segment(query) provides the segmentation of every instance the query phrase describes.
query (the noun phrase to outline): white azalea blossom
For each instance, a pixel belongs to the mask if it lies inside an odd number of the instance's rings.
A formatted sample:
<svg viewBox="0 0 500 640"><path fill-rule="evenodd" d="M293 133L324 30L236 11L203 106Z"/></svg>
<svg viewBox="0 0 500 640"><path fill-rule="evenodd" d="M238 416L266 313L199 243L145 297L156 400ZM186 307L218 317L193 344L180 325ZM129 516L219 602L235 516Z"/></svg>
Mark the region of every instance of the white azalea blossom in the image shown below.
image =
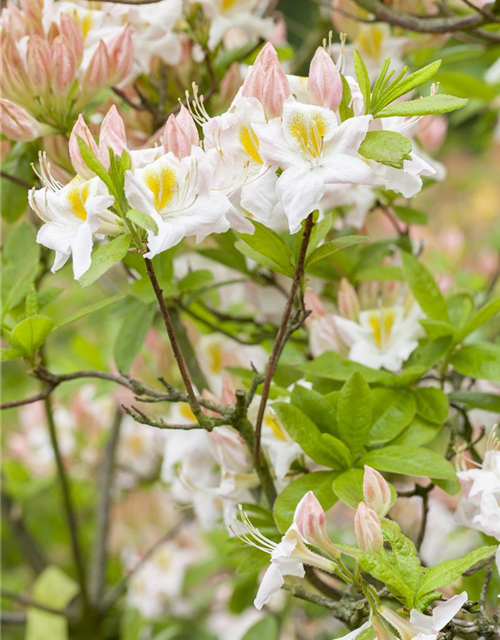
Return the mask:
<svg viewBox="0 0 500 640"><path fill-rule="evenodd" d="M49 165L42 160L42 179L45 187L37 190L33 189L29 195L29 202L31 207L44 222L37 236L37 242L55 251L56 255L52 270L54 272L61 268L72 255L73 259L73 271L76 279L80 279L91 265L91 255L94 238L102 238L105 234L118 235L121 231L119 218L108 209L114 204L114 198L110 195L102 181L97 177L90 180L84 180L77 176L64 186L51 177Z"/></svg>

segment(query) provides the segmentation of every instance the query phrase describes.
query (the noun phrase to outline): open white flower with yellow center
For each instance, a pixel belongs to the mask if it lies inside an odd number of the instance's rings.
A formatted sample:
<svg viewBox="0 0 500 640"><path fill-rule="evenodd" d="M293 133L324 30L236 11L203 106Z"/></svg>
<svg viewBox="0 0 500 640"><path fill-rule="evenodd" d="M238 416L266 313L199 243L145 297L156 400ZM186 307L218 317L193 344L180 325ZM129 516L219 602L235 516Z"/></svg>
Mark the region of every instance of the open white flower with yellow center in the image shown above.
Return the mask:
<svg viewBox="0 0 500 640"><path fill-rule="evenodd" d="M49 164L42 158L41 179L45 186L39 190L33 189L29 195L29 205L44 222L37 236L37 241L48 248L55 250L56 255L52 270L54 272L61 268L72 254L73 258L73 272L77 281L91 266L91 255L94 237L103 237L107 235L118 235L122 230L117 216L108 209L114 204L114 198L110 196L103 182L97 177L87 181L77 176L64 186L51 177Z"/></svg>
<svg viewBox="0 0 500 640"><path fill-rule="evenodd" d="M254 129L254 124L267 122L262 105L256 98L238 97L226 113L211 119L204 123L203 128L205 136L205 149L213 149L217 150L218 162L214 177L214 189L220 190L228 196L234 206L263 220L267 220L278 200L275 188L277 179L275 171L268 163L264 162L260 154L260 143ZM242 227L237 230L247 233L253 231L253 226L247 223L248 228Z"/></svg>
<svg viewBox="0 0 500 640"><path fill-rule="evenodd" d="M199 240L212 233L226 232L230 226L224 215L232 208L229 200L223 194L215 194L211 189L213 167L205 153L200 149L193 148L193 154L180 160L172 153L166 154L147 166L136 170L125 172L125 192L130 206L142 212L150 215L157 224L158 232L148 231L149 252L145 256L150 258L176 245L186 236L197 236Z"/></svg>
<svg viewBox="0 0 500 640"><path fill-rule="evenodd" d="M278 481L282 482L286 480L287 475L293 462L305 454L300 445L293 441L281 424L277 415L271 408L267 408L264 417L262 428L262 447L269 457L275 474ZM254 404L256 414L261 397L256 395L256 400ZM249 413L250 419L252 419L252 413Z"/></svg>
<svg viewBox="0 0 500 640"><path fill-rule="evenodd" d="M266 537L252 524L240 505L240 515L244 530L236 518L232 528L233 532L245 543L271 555L270 565L265 574L260 585L254 604L257 609L261 609L283 585L287 576L303 578L305 574L304 565L316 567L330 573L335 570L336 564L330 560L310 550L305 543L298 529L297 520L300 513L301 503L299 503L295 511L293 522L278 544Z"/></svg>
<svg viewBox="0 0 500 640"><path fill-rule="evenodd" d="M358 150L365 137L372 119L370 115L351 118L339 125L335 112L329 109L312 105L299 104L291 97L285 102L282 119L276 118L265 124L254 124L254 130L260 142L260 156L276 169L281 168L283 171L276 183L277 194L288 220L291 232L296 232L300 227L301 222L313 211L318 208L327 184L373 184L378 181L371 167L358 155ZM270 212L262 211L261 218Z"/></svg>
<svg viewBox="0 0 500 640"><path fill-rule="evenodd" d="M263 17L263 13L269 4L268 0L201 0L204 12L210 20L210 25L208 46L212 50L220 43L223 38L231 32L239 37L233 40L231 48L235 48L234 45L240 46L253 36L267 40L271 36L273 29L273 19L269 17Z"/></svg>

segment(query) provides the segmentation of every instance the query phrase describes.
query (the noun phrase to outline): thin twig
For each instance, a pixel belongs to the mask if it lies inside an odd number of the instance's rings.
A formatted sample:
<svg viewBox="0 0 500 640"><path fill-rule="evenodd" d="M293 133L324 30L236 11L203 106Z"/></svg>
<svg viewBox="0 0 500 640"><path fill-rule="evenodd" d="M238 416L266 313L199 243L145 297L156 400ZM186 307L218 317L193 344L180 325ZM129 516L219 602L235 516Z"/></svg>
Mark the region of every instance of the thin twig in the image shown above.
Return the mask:
<svg viewBox="0 0 500 640"><path fill-rule="evenodd" d="M78 533L78 522L71 495L71 491L69 481L60 450L56 427L53 414L50 396L44 399L46 417L48 426L50 439L55 458L58 476L63 496L63 504L70 536L72 551L79 582L84 611L88 611L89 607L86 576L85 568L81 551Z"/></svg>
<svg viewBox="0 0 500 640"><path fill-rule="evenodd" d="M27 398L0 404L0 410L14 408L41 401L48 397L55 387L56 386L50 386L46 387L43 391L38 394L31 396Z"/></svg>
<svg viewBox="0 0 500 640"><path fill-rule="evenodd" d="M0 591L0 597L14 601L21 605L31 608L35 608L55 615L64 615L63 611L38 602L22 594L18 593L2 588Z"/></svg>
<svg viewBox="0 0 500 640"><path fill-rule="evenodd" d="M426 531L427 521L428 515L428 511L429 493L423 493L421 497L422 497L422 520L418 537L416 543L416 548L419 552L421 547L422 546Z"/></svg>
<svg viewBox="0 0 500 640"><path fill-rule="evenodd" d="M0 171L0 176L5 179L13 183L23 187L29 190L31 190L35 185L32 184L16 176L7 173L3 171Z"/></svg>
<svg viewBox="0 0 500 640"><path fill-rule="evenodd" d="M91 598L94 603L99 603L102 597L106 576L107 550L110 520L111 500L111 495L115 465L116 453L118 445L123 414L117 408L104 453L99 484L99 493L100 497L97 508L96 519L96 534L94 560L90 588Z"/></svg>
<svg viewBox="0 0 500 640"><path fill-rule="evenodd" d="M280 325L267 366L263 385L262 396L255 427L254 454L254 463L257 469L260 464L261 436L262 425L272 380L277 366L280 354L286 340L286 336L296 294L299 288L304 271L305 258L313 226L313 216L311 213L306 220L297 265L285 308L283 314Z"/></svg>

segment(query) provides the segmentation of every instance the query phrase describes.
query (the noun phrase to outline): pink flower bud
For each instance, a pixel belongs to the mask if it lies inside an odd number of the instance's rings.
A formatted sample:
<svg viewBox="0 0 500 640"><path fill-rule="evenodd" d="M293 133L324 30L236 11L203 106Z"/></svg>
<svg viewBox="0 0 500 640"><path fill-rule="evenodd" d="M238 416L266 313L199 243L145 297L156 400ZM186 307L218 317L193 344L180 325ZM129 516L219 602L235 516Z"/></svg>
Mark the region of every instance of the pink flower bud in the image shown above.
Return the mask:
<svg viewBox="0 0 500 640"><path fill-rule="evenodd" d="M108 51L103 41L101 40L91 59L86 71L83 77L81 85L83 89L93 90L97 90L107 85L110 72L110 61Z"/></svg>
<svg viewBox="0 0 500 640"><path fill-rule="evenodd" d="M189 112L183 105L177 117L172 114L168 119L165 128L163 138L163 145L166 152L172 152L180 159L191 155L191 145L195 146L199 145L199 138L195 123Z"/></svg>
<svg viewBox="0 0 500 640"><path fill-rule="evenodd" d="M254 97L261 101L262 87L262 83L264 75L273 65L279 65L278 56L272 44L268 42L263 48L257 57L244 82L242 89L242 93L243 97Z"/></svg>
<svg viewBox="0 0 500 640"><path fill-rule="evenodd" d="M110 62L110 70L111 76L109 84L116 84L125 80L132 70L134 58L131 29L127 24L127 27L117 36L108 42L107 46Z"/></svg>
<svg viewBox="0 0 500 640"><path fill-rule="evenodd" d="M382 475L378 471L366 465L364 467L363 494L366 505L371 509L380 517L384 517L388 512L392 504L392 497L390 487Z"/></svg>
<svg viewBox="0 0 500 640"><path fill-rule="evenodd" d="M99 156L105 168L109 168L110 158L109 149L111 148L115 155L121 156L122 152L127 149L127 143L124 123L115 106L113 105L104 118L100 128L99 145Z"/></svg>
<svg viewBox="0 0 500 640"><path fill-rule="evenodd" d="M364 551L380 551L383 547L383 536L378 515L371 509L366 506L364 502L360 502L355 515L354 526L358 547Z"/></svg>
<svg viewBox="0 0 500 640"><path fill-rule="evenodd" d="M84 120L82 115L80 114L77 121L74 126L70 136L68 147L71 160L73 167L78 175L85 179L89 179L94 177L94 173L87 166L82 158L78 141L78 137L82 138L83 140L96 156L99 157L99 151L91 132Z"/></svg>
<svg viewBox="0 0 500 640"><path fill-rule="evenodd" d="M343 89L340 75L333 61L330 56L323 47L319 47L316 52L311 62L307 86L309 91L317 104L321 106L327 107L333 110L337 110L341 101Z"/></svg>
<svg viewBox="0 0 500 640"><path fill-rule="evenodd" d="M4 99L0 99L0 121L2 133L9 139L21 142L26 142L34 140L41 136L49 133L53 131L51 127L41 124L22 108L8 100Z"/></svg>
<svg viewBox="0 0 500 640"><path fill-rule="evenodd" d="M199 146L199 136L197 128L194 120L191 114L187 108L182 104L180 110L176 117L177 122L183 130L189 140L191 145L195 146Z"/></svg>
<svg viewBox="0 0 500 640"><path fill-rule="evenodd" d="M26 67L30 82L35 91L39 91L44 94L48 90L50 83L50 48L46 40L38 36L32 36L28 41L26 60Z"/></svg>
<svg viewBox="0 0 500 640"><path fill-rule="evenodd" d="M66 13L62 13L60 19L60 32L66 39L70 43L75 54L77 67L80 65L83 57L84 45L83 39L80 30L74 20Z"/></svg>
<svg viewBox="0 0 500 640"><path fill-rule="evenodd" d="M294 515L294 521L301 536L304 541L309 544L317 547L334 557L338 557L340 554L329 538L326 528L326 518L324 510L312 491L308 491L297 506Z"/></svg>
<svg viewBox="0 0 500 640"><path fill-rule="evenodd" d="M265 74L262 82L261 93L261 101L267 118L271 119L282 115L284 102L291 94L288 80L283 70L279 64L271 66Z"/></svg>
<svg viewBox="0 0 500 640"><path fill-rule="evenodd" d="M54 93L58 95L63 95L69 90L74 79L76 68L76 57L69 43L64 36L57 36L54 40L51 47L51 82Z"/></svg>
<svg viewBox="0 0 500 640"><path fill-rule="evenodd" d="M344 277L341 281L338 296L337 304L341 315L344 317L354 321L357 321L360 309L357 295L355 289Z"/></svg>

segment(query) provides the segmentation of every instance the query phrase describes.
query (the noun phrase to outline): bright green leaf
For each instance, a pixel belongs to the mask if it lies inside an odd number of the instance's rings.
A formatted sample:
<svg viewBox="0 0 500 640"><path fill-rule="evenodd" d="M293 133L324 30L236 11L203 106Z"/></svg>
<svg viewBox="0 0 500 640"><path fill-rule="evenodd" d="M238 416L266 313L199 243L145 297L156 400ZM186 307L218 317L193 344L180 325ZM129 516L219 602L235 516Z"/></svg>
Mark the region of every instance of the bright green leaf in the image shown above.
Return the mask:
<svg viewBox="0 0 500 640"><path fill-rule="evenodd" d="M379 470L404 475L429 478L446 479L455 479L455 471L452 465L441 455L431 450L419 447L404 445L390 445L384 448L374 450L364 455L359 464L365 464Z"/></svg>
<svg viewBox="0 0 500 640"><path fill-rule="evenodd" d="M307 259L306 264L306 268L324 258L340 250L359 244L367 242L370 239L366 236L352 235L350 236L343 236L320 246L311 253Z"/></svg>
<svg viewBox="0 0 500 640"><path fill-rule="evenodd" d="M374 407L373 414L373 424L369 432L368 441L368 445L380 445L391 441L409 425L415 415L416 409L416 404L414 396L412 392L406 389L377 388L373 390Z"/></svg>
<svg viewBox="0 0 500 640"><path fill-rule="evenodd" d="M436 95L424 97L391 105L377 112L375 117L379 118L399 116L406 117L435 114L440 114L450 112L461 108L467 104L468 100L466 99L444 94L436 94Z"/></svg>
<svg viewBox="0 0 500 640"><path fill-rule="evenodd" d="M131 238L129 235L123 235L114 239L110 242L99 247L92 255L92 263L89 269L80 279L80 284L84 287L91 285L97 280L110 268L125 257L130 246Z"/></svg>
<svg viewBox="0 0 500 640"><path fill-rule="evenodd" d="M462 375L480 379L495 381L500 381L500 345L492 344L484 342L478 342L465 345L453 354L450 360L451 365Z"/></svg>
<svg viewBox="0 0 500 640"><path fill-rule="evenodd" d="M158 233L158 226L156 222L150 215L135 209L131 209L127 212L126 217L139 227L143 229L148 230L156 234Z"/></svg>
<svg viewBox="0 0 500 640"><path fill-rule="evenodd" d="M360 454L365 444L372 424L373 408L373 399L370 388L360 372L355 372L346 382L342 390L338 401L337 410L337 426L340 439L348 446L354 458Z"/></svg>
<svg viewBox="0 0 500 640"><path fill-rule="evenodd" d="M28 356L39 350L54 327L54 323L52 319L47 316L39 315L35 315L22 321L15 326L11 335L11 342L14 347L22 349Z"/></svg>
<svg viewBox="0 0 500 640"><path fill-rule="evenodd" d="M411 140L396 132L386 130L368 132L364 140L359 148L360 155L367 159L387 164L398 168L402 168L404 160L409 159L412 148Z"/></svg>
<svg viewBox="0 0 500 640"><path fill-rule="evenodd" d="M417 413L427 421L438 424L442 424L448 416L449 408L448 400L445 394L441 389L433 387L424 387L414 391L417 402Z"/></svg>
<svg viewBox="0 0 500 640"><path fill-rule="evenodd" d="M434 279L428 270L420 261L410 254L403 251L401 254L404 274L412 293L422 309L427 315L431 319L448 321L448 312L446 303L442 294Z"/></svg>

